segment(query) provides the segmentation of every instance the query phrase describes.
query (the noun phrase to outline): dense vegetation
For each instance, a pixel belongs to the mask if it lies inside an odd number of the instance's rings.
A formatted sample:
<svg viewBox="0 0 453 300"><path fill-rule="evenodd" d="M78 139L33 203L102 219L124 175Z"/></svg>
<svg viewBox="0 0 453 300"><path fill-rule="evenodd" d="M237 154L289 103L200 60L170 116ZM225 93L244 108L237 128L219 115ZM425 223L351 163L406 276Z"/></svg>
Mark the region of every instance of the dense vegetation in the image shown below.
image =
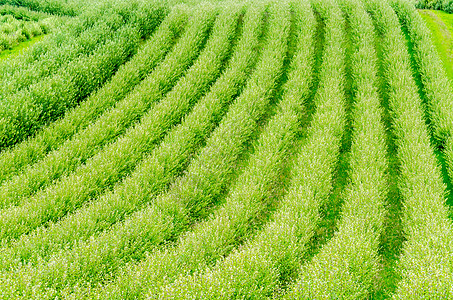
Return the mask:
<svg viewBox="0 0 453 300"><path fill-rule="evenodd" d="M426 9L431 9L440 10L444 11L448 13L453 13L453 1L451 0L419 0L415 3L417 8Z"/></svg>
<svg viewBox="0 0 453 300"><path fill-rule="evenodd" d="M54 25L54 19L48 15L43 14L47 17L43 17L38 13L32 13L28 14L26 13L31 11L24 9L14 9L14 7L6 6L0 6L0 51L11 49L20 43L38 36L49 33Z"/></svg>
<svg viewBox="0 0 453 300"><path fill-rule="evenodd" d="M0 61L0 299L439 299L453 299L453 196L453 90L425 23L411 3L404 0L282 0L231 2L112 0L16 0L0 2L0 18L18 31L52 20L52 33L19 55Z"/></svg>

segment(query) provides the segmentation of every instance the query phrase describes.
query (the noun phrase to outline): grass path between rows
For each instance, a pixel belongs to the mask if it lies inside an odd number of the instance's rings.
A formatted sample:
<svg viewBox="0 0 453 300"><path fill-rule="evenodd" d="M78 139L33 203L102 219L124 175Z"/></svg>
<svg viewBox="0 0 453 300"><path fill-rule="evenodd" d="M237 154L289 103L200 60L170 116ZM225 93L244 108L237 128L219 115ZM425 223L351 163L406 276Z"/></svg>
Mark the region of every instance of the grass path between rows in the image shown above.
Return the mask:
<svg viewBox="0 0 453 300"><path fill-rule="evenodd" d="M29 40L26 41L15 46L11 49L5 50L0 52L0 61L6 60L10 58L14 57L26 51L32 46L37 43L41 41L47 35L42 35L40 36L34 37Z"/></svg>
<svg viewBox="0 0 453 300"><path fill-rule="evenodd" d="M453 26L453 16L444 12L439 11L425 10L419 10L419 14L423 19L430 30L432 39L444 65L446 71L449 78L453 80L453 42L452 38Z"/></svg>

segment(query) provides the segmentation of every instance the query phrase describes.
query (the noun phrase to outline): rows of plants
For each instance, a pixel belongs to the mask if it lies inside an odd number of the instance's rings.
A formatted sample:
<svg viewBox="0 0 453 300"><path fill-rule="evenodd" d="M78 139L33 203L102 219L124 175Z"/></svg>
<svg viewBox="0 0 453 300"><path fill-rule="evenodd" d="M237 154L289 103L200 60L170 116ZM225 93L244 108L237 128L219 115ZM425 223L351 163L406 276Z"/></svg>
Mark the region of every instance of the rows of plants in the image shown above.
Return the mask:
<svg viewBox="0 0 453 300"><path fill-rule="evenodd" d="M449 0L417 0L416 3L416 7L422 9L429 9L440 10L444 11L448 13L453 13L453 1Z"/></svg>
<svg viewBox="0 0 453 300"><path fill-rule="evenodd" d="M453 169L453 104L451 87L424 24L413 5L404 1L320 0L302 1L284 0L202 3L195 5L133 1L100 1L89 8L88 2L25 0L0 7L25 22L45 20L49 13L66 15L52 33L25 53L0 64L0 299L363 299L370 298L419 299L447 299L453 297L453 244L451 212L447 200Z"/></svg>
<svg viewBox="0 0 453 300"><path fill-rule="evenodd" d="M398 299L435 298L450 298L453 294L453 290L450 283L453 273L453 266L449 258L453 252L452 225L445 197L446 187L443 181L440 167L435 155L430 139L428 128L425 122L422 103L410 66L410 57L405 43L405 39L396 15L390 6L377 1L371 1L368 6L383 37L382 41L385 55L384 60L386 67L386 80L389 91L389 102L393 120L393 129L397 137L398 157L401 162L401 177L399 181L399 187L403 199L402 222L406 240L403 244L401 255L396 267L401 279L394 298Z"/></svg>
<svg viewBox="0 0 453 300"><path fill-rule="evenodd" d="M130 247L123 248L123 247L130 244L129 239L136 240L134 243L138 248L134 248L135 252L131 253L131 255L136 257L138 255L137 251L145 251L146 247L142 246L152 243L148 247L152 245L153 241L157 239L156 243L163 234L161 230L156 231L156 226L162 222L167 222L167 219L161 214L166 212L164 215L171 214L174 210L174 205L169 205L174 201L179 200L180 196L188 197L190 200L188 192L193 189L195 184L200 181L194 181L193 177L201 176L200 171L204 170L205 176L212 176L217 174L206 173L208 170L212 172L216 167L218 171L223 170L223 177L221 173L214 177L212 182L200 182L201 184L206 185L210 183L215 183L218 176L227 180L228 176L227 176L230 171L229 164L224 163L224 169L219 169L218 163L212 160L214 154L218 153L220 154L225 151L231 152L232 157L230 158L234 161L238 156L243 148L238 145L232 148L227 146L233 141L237 142L237 139L228 139L228 136L232 134L236 134L245 142L252 132L254 127L256 127L257 118L265 112L266 105L266 101L265 101L258 102L255 110L254 117L250 119L244 119L243 110L238 107L233 111L231 112L232 117L225 116L226 123L222 127L222 123L217 129L218 133L214 132L212 137L209 139L213 142L207 142L208 144L200 154L199 158L195 160L195 162L189 166L188 174L193 174L191 175L186 175L181 181L187 183L175 185L170 191L174 191L167 194L168 196L161 197L161 200L155 200L155 204L150 206L145 210L133 215L123 223L119 223L110 230L95 240L91 240L84 248L80 245L72 250L72 252L79 252L81 251L86 253L86 258L91 260L92 251L86 252L87 247L101 250L98 245L101 244L105 244L106 239L109 240L116 240L116 246L109 242L108 244L110 250L104 252L105 262L111 261L113 255L113 257L121 258L117 254L118 251L125 251L124 255L131 251ZM226 24L223 26L231 26L228 24L235 23L230 20L231 13L227 9L219 18L219 24ZM268 64L263 64L263 66L257 68L261 70L262 73L279 73L275 71L271 72L268 68ZM128 235L123 235L124 239L117 240L118 232L128 232ZM193 66L198 65L198 67L193 69L199 71L200 67L207 64L203 60ZM202 55L201 57L206 56L206 59L210 58L212 50L208 49L206 51L207 55ZM213 32L225 32L224 28L220 26L216 31L216 25ZM111 269L112 265L106 265L101 268L99 276L104 273L102 269L106 267ZM250 29L245 25L248 30L252 29L256 31L256 20L254 25L252 22ZM214 192L220 192L214 184L210 189ZM237 130L231 131L231 124L237 124ZM250 88L247 89L249 94L253 91L255 94L258 90ZM163 232L172 233L171 227L169 227ZM96 280L94 279L91 272L91 276L88 276L84 279ZM261 84L273 85L266 80ZM212 165L212 167L207 170L205 164ZM182 84L182 91L189 86ZM217 155L218 159L223 160L223 155ZM255 95L257 101L261 100L258 96L263 94ZM184 215L180 215L181 221L184 221ZM145 228L148 228L149 232L145 235ZM274 53L272 52L267 55L272 57ZM225 141L224 143L219 143L219 139ZM258 80L260 74L256 74L258 78L252 81ZM244 96L244 100L249 100L249 98ZM146 221L150 224L145 227ZM90 267L87 271L94 270ZM279 60L283 63L283 57ZM241 122L237 122L241 119L245 120ZM201 202L195 202L200 206ZM274 32L273 38L277 36ZM213 45L218 44L213 41ZM246 104L243 100L242 105ZM197 189L193 190L196 194ZM286 39L281 38L283 42ZM195 72L194 75L200 75ZM124 245L124 246L118 247L118 245ZM229 142L225 145L226 140ZM289 30L287 26L285 30ZM254 112L253 108L250 112ZM187 189L187 193L183 191ZM151 237L156 235L154 239ZM81 280L80 276L77 280ZM260 110L256 111L257 107ZM165 207L162 205L166 203ZM281 52L281 49L277 49ZM78 255L81 259L83 258ZM230 22L225 22L226 20Z"/></svg>
<svg viewBox="0 0 453 300"><path fill-rule="evenodd" d="M27 177L34 180L38 180L36 176L31 175L40 169L39 165L48 170L50 166L43 161L33 166L29 166L47 156L60 153L59 157L63 157L69 160L74 156L64 150L64 145L88 152L76 152L76 160L85 160L94 152L88 145L103 145L123 131L142 115L140 107L129 94L159 64L173 48L184 28L190 13L188 7L178 7L172 12L155 33L138 51L131 60L120 67L111 80L94 93L89 96L85 101L69 112L62 118L46 126L32 138L0 153L0 163L3 167L0 171L0 183L12 179L1 187L3 202L8 201L7 190L12 190L13 182L17 182L17 187L26 182L23 174L27 173ZM61 167L53 167L55 173L49 175L52 180L59 176L58 170L68 170L68 164L64 165L64 161L56 161ZM84 131L88 132L83 140L86 148L70 146L76 142L68 142L82 137ZM112 124L114 132L110 134L108 128L102 129L103 125L94 125L98 122L100 124ZM117 112L110 112L110 116L102 114L110 109ZM128 96L133 103L128 104L128 99L123 99ZM101 137L97 140L95 132ZM92 128L90 133L86 127Z"/></svg>
<svg viewBox="0 0 453 300"><path fill-rule="evenodd" d="M47 33L51 30L52 23L46 19L42 21L25 21L16 19L14 16L7 14L2 14L0 17L0 51L11 49L16 46L20 43L31 39L35 37L40 36Z"/></svg>
<svg viewBox="0 0 453 300"><path fill-rule="evenodd" d="M352 111L354 131L350 157L350 180L344 194L344 201L341 208L341 215L334 235L309 262L305 263L299 271L300 276L287 297L289 299L328 298L337 297L343 299L361 299L369 297L380 268L379 250L380 236L383 232L384 204L387 190L386 169L387 171L385 133L384 126L381 119L382 111L378 92L377 69L377 56L374 47L374 29L370 18L366 13L360 1L346 0L340 2L350 27L350 36L353 47L351 56L354 96L354 106Z"/></svg>
<svg viewBox="0 0 453 300"><path fill-rule="evenodd" d="M33 21L37 22L50 17L53 16L50 14L32 10L25 8L27 7L8 5L0 5L0 15L10 15L16 19L26 21Z"/></svg>

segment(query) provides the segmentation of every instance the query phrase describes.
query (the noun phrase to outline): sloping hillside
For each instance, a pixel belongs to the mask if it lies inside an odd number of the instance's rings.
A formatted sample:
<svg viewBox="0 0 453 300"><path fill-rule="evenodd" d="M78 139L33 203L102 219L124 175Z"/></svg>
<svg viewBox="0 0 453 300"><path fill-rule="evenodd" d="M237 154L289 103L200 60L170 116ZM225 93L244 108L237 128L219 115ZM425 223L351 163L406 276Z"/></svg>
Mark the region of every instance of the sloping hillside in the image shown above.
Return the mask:
<svg viewBox="0 0 453 300"><path fill-rule="evenodd" d="M0 61L0 299L453 299L453 229L452 218L453 138L453 94L449 76L448 43L441 44L439 56L423 18L437 22L431 12L420 13L406 0L314 0L300 1L284 0L229 2L113 0L96 1L54 0L0 1L6 9L38 18L48 14L62 20L51 34L22 54ZM436 38L448 32L442 26Z"/></svg>

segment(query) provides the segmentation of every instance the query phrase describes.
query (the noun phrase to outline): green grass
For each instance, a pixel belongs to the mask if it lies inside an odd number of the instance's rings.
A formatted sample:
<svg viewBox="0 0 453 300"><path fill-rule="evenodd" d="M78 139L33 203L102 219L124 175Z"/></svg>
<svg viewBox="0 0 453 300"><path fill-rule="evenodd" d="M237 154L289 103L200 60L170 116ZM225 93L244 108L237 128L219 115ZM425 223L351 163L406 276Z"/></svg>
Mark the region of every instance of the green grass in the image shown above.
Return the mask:
<svg viewBox="0 0 453 300"><path fill-rule="evenodd" d="M437 49L443 63L445 69L449 78L453 81L453 15L446 13L442 11L428 10L419 10L420 15L423 19L431 32L432 39Z"/></svg>
<svg viewBox="0 0 453 300"><path fill-rule="evenodd" d="M123 0L71 0L15 0L34 11L19 7L16 12L39 16L36 10L73 13L76 6L97 1L97 6L67 20L51 36L35 38L0 54L0 278L0 299L262 299L267 297L293 299L453 299L453 262L452 197L453 186L453 16L437 11L417 10L405 0L250 0L237 4L232 1L198 0ZM130 44L131 50L114 60Z"/></svg>
<svg viewBox="0 0 453 300"><path fill-rule="evenodd" d="M26 41L19 44L11 49L7 50L0 51L0 61L11 58L15 57L27 50L32 46L42 40L47 35L42 35L40 36L34 37L29 40Z"/></svg>

